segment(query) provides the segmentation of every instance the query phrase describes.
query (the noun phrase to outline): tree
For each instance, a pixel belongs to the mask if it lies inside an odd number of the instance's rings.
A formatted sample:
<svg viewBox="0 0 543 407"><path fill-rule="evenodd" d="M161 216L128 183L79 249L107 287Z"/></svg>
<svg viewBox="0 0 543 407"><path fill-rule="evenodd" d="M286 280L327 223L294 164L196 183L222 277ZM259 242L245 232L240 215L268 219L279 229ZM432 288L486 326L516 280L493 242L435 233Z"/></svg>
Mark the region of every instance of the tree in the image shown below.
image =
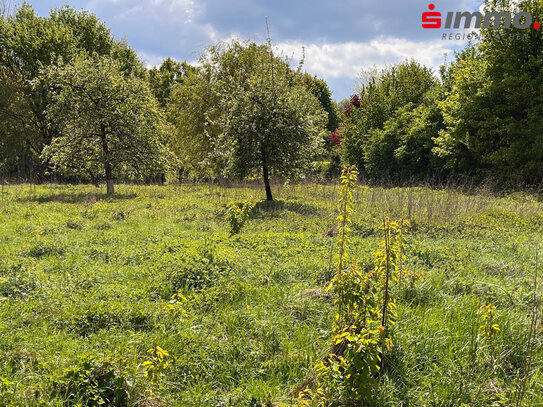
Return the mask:
<svg viewBox="0 0 543 407"><path fill-rule="evenodd" d="M225 159L217 142L221 130L217 123L217 119L220 113L220 105L218 96L214 88L209 70L193 68L188 70L183 82L172 90L167 110L168 121L173 124L173 135L170 145L180 162L180 176L211 177L218 176L225 167Z"/></svg>
<svg viewBox="0 0 543 407"><path fill-rule="evenodd" d="M166 108L170 100L171 94L174 88L182 84L188 70L194 69L184 62L177 62L170 58L164 60L159 68L154 67L149 70L149 81L152 91L162 108Z"/></svg>
<svg viewBox="0 0 543 407"><path fill-rule="evenodd" d="M0 175L5 176L14 174L20 176L24 175L24 168L28 168L32 166L32 157L28 153L28 146L25 141L33 131L32 124L27 122L27 118L32 114L23 90L24 86L21 76L10 75L4 67L0 66Z"/></svg>
<svg viewBox="0 0 543 407"><path fill-rule="evenodd" d="M471 174L481 168L481 159L472 146L472 140L477 131L474 118L478 117L478 121L483 119L480 105L473 97L478 93L478 89L485 80L485 63L479 50L471 45L459 53L456 60L447 71L448 78L448 89L445 99L438 104L443 114L445 126L435 140L434 154L443 159L447 169L456 174Z"/></svg>
<svg viewBox="0 0 543 407"><path fill-rule="evenodd" d="M405 165L402 170L398 160L414 159L412 152L407 152L416 145L420 148L422 142L424 152L418 164L424 173L428 168L433 142L431 132L419 128L424 123L437 132L440 127L435 127L440 118L435 116L436 110L430 112L420 106L426 103L428 108L435 104L435 96L429 96L437 93L441 85L433 75L431 70L413 61L407 61L379 70L372 70L364 73L364 81L359 91L359 95L353 95L344 109L339 134L344 161L355 164L372 178L398 176L401 171L406 176ZM416 134L412 128L420 114L432 116L430 121L418 120ZM413 143L415 139L423 135L426 139Z"/></svg>
<svg viewBox="0 0 543 407"><path fill-rule="evenodd" d="M114 194L114 178L121 176L139 176L162 172L167 163L168 153L164 146L165 130L163 117L156 101L145 82L132 74L127 76L122 73L122 63L110 57L95 55L87 58L78 57L69 64L49 67L45 73L47 83L52 84L52 101L48 107L47 116L58 131L58 135L52 141L43 151L43 157L56 169L87 177L94 181L105 179L108 194Z"/></svg>
<svg viewBox="0 0 543 407"><path fill-rule="evenodd" d="M326 129L330 132L336 131L339 121L338 109L336 103L333 101L330 90L327 83L323 80L311 75L307 73L302 73L301 78L302 82L307 88L319 101L322 107L327 114L328 118L327 119Z"/></svg>
<svg viewBox="0 0 543 407"><path fill-rule="evenodd" d="M451 85L446 98L440 105L445 121L446 127L437 138L435 152L446 160L447 166L458 173L476 173L482 176L490 176L509 183L539 183L543 178L543 136L541 130L543 126L543 38L539 29L519 29L512 26L508 28L491 26L482 30L480 40L463 50L449 69ZM502 0L485 2L486 11L501 10L511 11L520 10L532 13L534 23L543 20L543 6L541 2L528 1L514 2Z"/></svg>
<svg viewBox="0 0 543 407"><path fill-rule="evenodd" d="M327 176L338 176L341 170L341 158L338 149L336 145L339 141L337 129L339 124L339 112L337 104L332 98L330 90L327 83L323 80L311 75L307 73L301 73L301 80L305 87L318 99L321 106L327 114L327 122L326 126L327 132L323 140L323 153L322 157L316 157L316 159L324 159L330 163L327 167L325 174Z"/></svg>
<svg viewBox="0 0 543 407"><path fill-rule="evenodd" d="M5 89L10 89L15 93L10 96L10 103L6 103L0 111L0 122L10 122L9 126L3 126L9 143L0 154L9 156L10 168L15 168L17 174L38 172L42 170L39 157L44 146L50 143L55 134L54 130L50 127L45 113L50 100L49 85L39 78L41 69L56 64L60 60L67 64L80 53L89 54L109 55L122 62L122 69L127 74L134 72L143 77L146 72L135 52L124 43L115 41L106 26L92 14L67 7L52 10L48 17L39 17L28 3L24 3L12 14L8 13L0 18L0 66L6 79L3 84ZM9 155L12 150L18 151L17 156Z"/></svg>
<svg viewBox="0 0 543 407"><path fill-rule="evenodd" d="M397 172L395 175L402 179L432 177L437 177L447 175L443 162L440 158L433 154L433 149L435 146L435 139L443 127L443 116L436 102L442 97L442 91L441 87L437 86L432 90L428 91L422 104L407 113L411 116L407 121L408 127L401 133L399 142L394 151L394 159L397 164ZM395 116L401 117L401 114Z"/></svg>
<svg viewBox="0 0 543 407"><path fill-rule="evenodd" d="M300 174L319 150L325 133L326 115L319 102L300 81L298 76L289 66L287 62L273 55L270 45L243 44L235 42L211 48L207 59L203 65L204 70L208 71L216 93L219 104L217 123L221 130L217 144L227 163L225 171L240 177L245 177L261 170L265 187L267 200L273 200L270 184L270 174L279 174L285 177L292 177Z"/></svg>
<svg viewBox="0 0 543 407"><path fill-rule="evenodd" d="M383 128L370 130L364 156L367 174L374 179L382 179L386 178L398 180L406 180L426 177L430 175L436 176L442 173L439 159L433 155L434 139L442 127L442 116L434 100L431 99L427 102L416 107L411 103L397 110L391 118L385 122Z"/></svg>

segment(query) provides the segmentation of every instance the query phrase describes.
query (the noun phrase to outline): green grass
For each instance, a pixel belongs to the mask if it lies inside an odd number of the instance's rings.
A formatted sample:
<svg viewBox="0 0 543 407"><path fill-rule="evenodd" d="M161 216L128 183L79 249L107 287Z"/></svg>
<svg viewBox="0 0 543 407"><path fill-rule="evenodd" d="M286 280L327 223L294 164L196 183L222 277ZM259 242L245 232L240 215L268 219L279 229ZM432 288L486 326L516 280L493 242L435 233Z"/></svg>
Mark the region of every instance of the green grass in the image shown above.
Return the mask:
<svg viewBox="0 0 543 407"><path fill-rule="evenodd" d="M231 238L223 214L227 202L262 197L261 189L209 186L117 186L117 195L109 199L92 186L18 185L4 188L0 206L0 405L89 405L92 398L116 398L118 406L260 406L269 402L290 405L289 392L303 381L330 346L334 304L324 289L334 269L330 261L335 238L322 235L335 224L337 187L302 183L275 187L276 203L258 202L252 217L240 235ZM457 191L420 188L390 189L359 187L355 194L353 255L369 268L379 239L379 222L386 216L411 218L408 253L412 269L424 271L424 279L397 291L399 316L392 336L395 344L387 358L387 369L374 396L376 406L474 406L511 405L527 346L536 247L543 241L543 205L535 195L519 194L499 198L484 194L465 195ZM484 300L496 304L500 331L489 344L476 341L477 310ZM543 355L540 330L524 405L543 405ZM157 345L170 353L162 380L152 384L140 364L151 358L147 350ZM187 317L177 317L163 308L178 289L187 297Z"/></svg>

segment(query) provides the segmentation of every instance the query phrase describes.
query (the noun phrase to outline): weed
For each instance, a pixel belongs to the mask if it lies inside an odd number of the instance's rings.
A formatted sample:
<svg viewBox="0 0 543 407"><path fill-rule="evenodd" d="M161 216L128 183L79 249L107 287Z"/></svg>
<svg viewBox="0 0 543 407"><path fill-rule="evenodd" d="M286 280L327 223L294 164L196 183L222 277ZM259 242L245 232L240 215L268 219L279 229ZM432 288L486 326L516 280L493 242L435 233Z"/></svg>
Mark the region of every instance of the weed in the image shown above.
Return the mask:
<svg viewBox="0 0 543 407"><path fill-rule="evenodd" d="M178 319L189 316L183 307L187 300L185 296L180 292L178 292L172 295L171 299L167 305L163 308L174 317L172 318Z"/></svg>
<svg viewBox="0 0 543 407"><path fill-rule="evenodd" d="M491 303L483 303L477 312L477 314L479 317L479 332L483 341L490 341L494 335L500 331L499 325L495 322L497 318L497 314L496 307Z"/></svg>

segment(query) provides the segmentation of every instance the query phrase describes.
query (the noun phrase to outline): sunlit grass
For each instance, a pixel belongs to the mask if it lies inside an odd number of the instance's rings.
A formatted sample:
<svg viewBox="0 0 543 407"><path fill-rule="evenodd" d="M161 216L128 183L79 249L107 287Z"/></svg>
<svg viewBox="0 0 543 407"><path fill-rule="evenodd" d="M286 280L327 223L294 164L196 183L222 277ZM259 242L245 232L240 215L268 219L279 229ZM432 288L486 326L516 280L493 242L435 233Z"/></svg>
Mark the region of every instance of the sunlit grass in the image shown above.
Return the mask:
<svg viewBox="0 0 543 407"><path fill-rule="evenodd" d="M100 373L108 360L116 377L125 384L127 405L191 405L264 405L267 400L290 404L287 394L306 378L330 344L333 304L323 289L331 271L330 261L334 238L324 235L335 223L337 187L310 183L275 186L276 203L260 203L264 190L249 183L230 187L214 185L118 186L113 198L94 186L14 185L4 187L0 203L0 365L0 405L63 405L70 369L84 364L83 358ZM353 228L356 256L369 264L379 236L379 225L383 217L409 217L413 226L408 239L411 267L424 271L424 279L398 293L399 312L390 367L377 394L378 405L485 405L511 399L526 346L536 245L543 241L543 204L530 194L495 197L488 193L464 194L455 189L405 188L386 189L361 186L356 190ZM472 338L477 309L484 300L497 306L501 330L495 344L498 353L503 355L489 380L482 366L473 362ZM223 216L226 204L254 198L258 205L240 235L232 237ZM146 350L158 345L171 355L160 384L151 384L140 365L150 357ZM164 308L177 290L187 296L186 317L175 317ZM543 380L538 372L532 378L526 399L527 405L543 404ZM71 403L84 400L85 394L79 382L69 388ZM538 346L532 363L536 371L543 365L543 354Z"/></svg>

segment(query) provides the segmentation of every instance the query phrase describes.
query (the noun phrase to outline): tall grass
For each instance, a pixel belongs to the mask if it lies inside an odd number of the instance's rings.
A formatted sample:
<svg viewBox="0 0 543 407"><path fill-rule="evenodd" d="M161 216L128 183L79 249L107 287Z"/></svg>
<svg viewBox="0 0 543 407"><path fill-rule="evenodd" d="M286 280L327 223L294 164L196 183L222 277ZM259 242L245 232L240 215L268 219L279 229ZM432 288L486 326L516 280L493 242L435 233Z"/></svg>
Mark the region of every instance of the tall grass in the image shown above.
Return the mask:
<svg viewBox="0 0 543 407"><path fill-rule="evenodd" d="M241 234L232 237L223 215L226 204L265 197L260 185L248 184L225 186L209 184L154 186L119 185L116 196L107 197L104 190L90 186L5 184L0 209L0 405L73 405L89 394L108 399L114 387L129 406L215 406L293 404L287 394L309 375L332 341L333 297L323 289L330 277L330 248L334 246L334 233L326 233L336 224L337 186L308 183L274 185L277 203L257 204ZM543 238L543 205L537 196L526 193L497 196L487 193L466 194L454 189L358 187L353 196L351 251L361 270L371 270L374 261L373 250L382 238L379 228L383 218L410 217L412 228L406 240L406 265L413 276L394 286L398 307L392 339L395 345L386 355L386 369L373 396L374 405L459 406L516 405L520 378L527 378L520 405L535 406L543 404L542 353L538 328L531 331L534 299L533 246ZM477 313L482 303L495 304L500 331L485 343L478 335L480 323ZM154 361L148 350L158 347L169 353L159 381L145 376L144 361ZM166 307L177 293L183 296L186 317L173 317Z"/></svg>

